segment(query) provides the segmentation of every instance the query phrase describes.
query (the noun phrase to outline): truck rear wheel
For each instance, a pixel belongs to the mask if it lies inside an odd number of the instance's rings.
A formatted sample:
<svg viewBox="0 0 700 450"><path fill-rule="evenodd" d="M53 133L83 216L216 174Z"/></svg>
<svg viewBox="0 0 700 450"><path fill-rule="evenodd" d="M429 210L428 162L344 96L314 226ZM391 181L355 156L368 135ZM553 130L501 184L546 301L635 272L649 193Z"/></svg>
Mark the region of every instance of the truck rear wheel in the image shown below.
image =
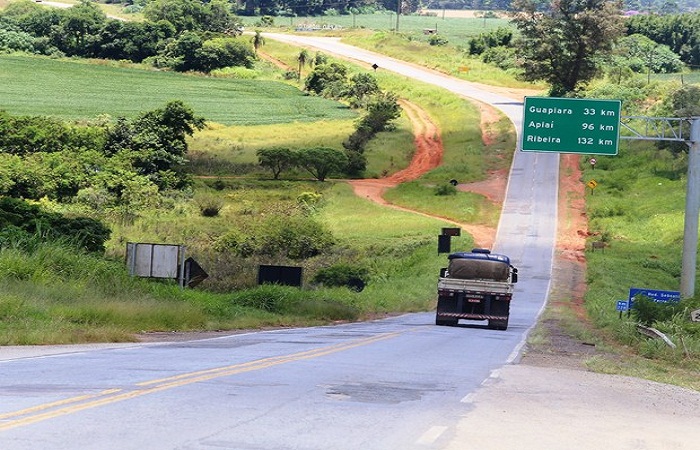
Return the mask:
<svg viewBox="0 0 700 450"><path fill-rule="evenodd" d="M488 327L489 329L502 330L502 331L507 329L508 324L508 320L507 318L503 320L488 319Z"/></svg>
<svg viewBox="0 0 700 450"><path fill-rule="evenodd" d="M458 319L448 318L442 318L438 316L436 316L436 322L435 320L436 325L441 326L456 326L458 323Z"/></svg>

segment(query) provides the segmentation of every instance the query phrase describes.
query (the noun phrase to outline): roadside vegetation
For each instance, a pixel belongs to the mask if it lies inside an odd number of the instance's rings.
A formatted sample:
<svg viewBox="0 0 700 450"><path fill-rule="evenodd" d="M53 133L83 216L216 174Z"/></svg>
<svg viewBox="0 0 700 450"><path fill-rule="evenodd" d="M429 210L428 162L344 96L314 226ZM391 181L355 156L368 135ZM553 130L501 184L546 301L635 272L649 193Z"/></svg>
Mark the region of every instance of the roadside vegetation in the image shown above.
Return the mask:
<svg viewBox="0 0 700 450"><path fill-rule="evenodd" d="M435 276L445 257L436 254L436 233L446 222L380 207L355 195L342 179L388 176L409 163L414 138L407 118L399 113L396 93L425 109L442 130L445 153L442 167L386 193L391 202L455 221L495 225L499 212L480 196L451 191L448 183L483 180L489 171L509 167L516 135L505 119L498 124L500 140L483 145L476 106L439 89L274 42L251 43L251 36L218 34L223 23L173 24L152 56L106 60L68 59L63 56L105 58L106 48L87 44L83 36L60 31L74 13L42 13L55 27L52 35L32 35L12 21L40 11L25 3L4 17L1 62L7 78L0 86L3 99L0 190L6 203L0 213L0 275L5 287L0 295L0 345L132 340L141 331L229 329L308 325L362 319L406 311L425 311L433 307ZM687 149L682 146L657 146L649 142L623 141L618 157L598 157L594 171L582 155L583 182L594 177L599 185L586 197L591 241L604 242L605 252L588 252L586 307L596 328L592 333L569 319L571 332L623 352L625 357L590 361L596 370L641 376L700 389L700 326L690 321L690 312L700 308L697 297L670 305L655 305L640 299L629 317L615 311L616 300L625 299L630 287L676 290L679 282ZM700 93L681 62L689 65L697 43L666 40L662 31L676 27L696 31L695 15L681 15L652 24L635 18L634 36L619 36L626 45L598 48L609 60L579 80L556 80L545 68L569 63L537 60L527 69L515 65L517 48L534 49L548 37L494 18L473 19L462 29L437 22L434 28L408 18L400 24L438 29L439 41L420 30L395 33L367 28L343 33L343 40L467 79L507 87L526 87L574 97L620 98L625 114L664 117L700 115ZM126 242L182 243L210 277L194 289L180 289L174 282L130 278L123 263ZM303 287L255 285L259 264L295 265L303 268ZM156 32L146 23L158 13L138 10L141 26L114 25L92 5L83 3L80 19L126 33ZM677 345L674 349L635 331L640 322L664 332ZM291 28L298 20L225 17L227 26L253 20L271 30L288 20ZM686 84L654 81L672 70L683 70ZM245 55L233 68L208 64L234 54ZM471 248L471 238L465 235L452 243L455 248ZM284 68L259 58L259 51L273 56ZM598 63L600 54L583 54L583 62ZM60 35L74 36L69 48ZM372 19L390 22L390 14ZM354 289L358 278L365 289Z"/></svg>
<svg viewBox="0 0 700 450"><path fill-rule="evenodd" d="M3 194L24 204L72 218L107 223L109 233L96 236L105 252L86 249L85 238L49 239L51 225L6 208L2 214L7 237L0 253L7 290L2 295L1 344L25 344L130 340L140 331L173 330L206 330L308 325L431 308L434 277L444 258L435 254L436 234L445 222L381 208L355 196L347 185L308 172L298 158L275 180L269 168L259 164L263 151L280 146L297 156L314 148L313 143L342 154L359 124L368 126L369 140L358 140L367 155L366 174L390 174L407 166L414 136L406 117L398 117L388 94L386 109L354 89L362 85L372 87L372 80L357 76L367 72L329 58L327 62L347 71L344 78L331 79L318 63L324 55L311 55L316 64L303 69L313 77L316 96L299 95L306 79L287 77L264 61L255 66L258 101L246 93L251 82L233 75L214 78L158 72L121 62L101 63L14 54L4 56L11 80L21 80L23 92L31 92L34 102L23 102L14 94L9 95L13 109L3 113L3 156L11 163L2 177ZM123 262L126 242L182 243L211 276L198 288L181 290L174 282L130 279ZM462 152L464 142L470 141L475 155L481 148L477 109L465 101L444 95L431 101L434 112L444 100L443 113L436 116L452 134L447 150L452 156ZM302 266L304 273L302 289L279 286L256 287L257 266L270 263ZM406 87L406 98L429 99L435 89L386 76L376 94ZM139 87L138 102L117 89L116 85ZM48 118L44 115L57 90L69 101L54 103ZM30 230L13 230L11 223L37 222ZM453 243L460 248L471 248L471 238L466 236ZM41 73L62 74L60 86ZM273 114L290 125L268 125ZM365 286L361 293L352 288L357 277ZM485 177L476 163L469 176ZM382 151L383 143L400 145L388 152ZM290 67L300 52L285 49L291 56ZM376 123L371 112L387 111ZM305 124L311 111L321 119ZM336 167L331 174L342 175L344 168ZM366 227L366 217L372 217L373 227ZM285 109L285 104L310 106ZM212 92L223 92L210 102ZM447 204L461 199L445 198Z"/></svg>

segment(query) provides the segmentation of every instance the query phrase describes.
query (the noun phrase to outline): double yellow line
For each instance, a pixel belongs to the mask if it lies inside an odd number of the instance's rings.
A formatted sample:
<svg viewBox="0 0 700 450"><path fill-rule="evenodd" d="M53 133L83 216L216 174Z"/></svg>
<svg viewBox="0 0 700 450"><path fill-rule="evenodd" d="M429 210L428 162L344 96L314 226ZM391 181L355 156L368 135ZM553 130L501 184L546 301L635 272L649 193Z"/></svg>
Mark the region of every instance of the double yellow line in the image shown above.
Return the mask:
<svg viewBox="0 0 700 450"><path fill-rule="evenodd" d="M396 337L404 332L391 332L370 337L296 353L271 357L233 365L186 373L169 377L136 383L133 390L117 389L107 389L97 393L88 395L82 395L6 413L0 413L0 431L20 427L89 409L178 387L214 379L267 368L287 363L320 357L326 355L343 351Z"/></svg>

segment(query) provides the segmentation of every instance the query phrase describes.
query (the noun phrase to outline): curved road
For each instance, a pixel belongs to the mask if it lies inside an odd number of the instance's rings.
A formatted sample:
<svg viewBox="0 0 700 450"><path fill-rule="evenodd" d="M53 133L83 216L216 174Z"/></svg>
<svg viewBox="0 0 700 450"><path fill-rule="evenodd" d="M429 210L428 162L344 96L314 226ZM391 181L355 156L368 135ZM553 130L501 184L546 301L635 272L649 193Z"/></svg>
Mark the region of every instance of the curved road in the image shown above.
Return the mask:
<svg viewBox="0 0 700 450"><path fill-rule="evenodd" d="M479 326L435 327L433 313L412 314L375 322L251 333L207 340L176 343L34 348L0 348L0 449L50 449L332 449L336 450L438 449L453 445L460 420L470 410L473 393L503 366L517 357L525 338L544 305L549 286L555 235L558 168L558 155L516 152L494 250L509 254L520 270L520 281L514 297L509 330L500 333ZM473 85L326 39L308 38L304 44L372 63L498 107L519 127L521 104L477 89ZM288 40L292 37L265 35L269 38Z"/></svg>

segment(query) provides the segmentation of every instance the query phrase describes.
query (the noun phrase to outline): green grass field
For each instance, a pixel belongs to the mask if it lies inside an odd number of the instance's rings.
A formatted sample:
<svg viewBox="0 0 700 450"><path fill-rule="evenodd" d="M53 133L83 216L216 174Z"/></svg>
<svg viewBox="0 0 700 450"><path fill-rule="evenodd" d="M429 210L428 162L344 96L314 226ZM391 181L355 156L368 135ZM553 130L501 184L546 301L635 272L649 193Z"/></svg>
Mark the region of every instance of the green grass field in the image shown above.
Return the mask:
<svg viewBox="0 0 700 450"><path fill-rule="evenodd" d="M196 76L122 66L116 62L105 62L94 64L76 60L56 60L43 57L0 55L0 108L17 115L48 115L71 119L90 119L105 114L115 117L134 117L140 113L162 107L170 100L181 100L208 121L229 125L250 125L354 119L358 114L340 103L319 97L308 96L295 87L281 82L258 80L241 80Z"/></svg>
<svg viewBox="0 0 700 450"><path fill-rule="evenodd" d="M490 31L500 27L512 27L508 19L494 18L462 18L433 16L401 15L398 22L398 29L400 33L414 35L418 38L427 40L426 29L437 30L438 33L457 45L467 45L468 39L482 33ZM302 28L306 25L314 25L327 28L321 32L332 32L333 27L344 30L353 29L365 29L381 31L387 31L396 30L397 18L394 12L387 11L374 14L344 15L312 17L275 18L275 27L287 27L293 29ZM240 17L249 28L253 28L259 18Z"/></svg>

